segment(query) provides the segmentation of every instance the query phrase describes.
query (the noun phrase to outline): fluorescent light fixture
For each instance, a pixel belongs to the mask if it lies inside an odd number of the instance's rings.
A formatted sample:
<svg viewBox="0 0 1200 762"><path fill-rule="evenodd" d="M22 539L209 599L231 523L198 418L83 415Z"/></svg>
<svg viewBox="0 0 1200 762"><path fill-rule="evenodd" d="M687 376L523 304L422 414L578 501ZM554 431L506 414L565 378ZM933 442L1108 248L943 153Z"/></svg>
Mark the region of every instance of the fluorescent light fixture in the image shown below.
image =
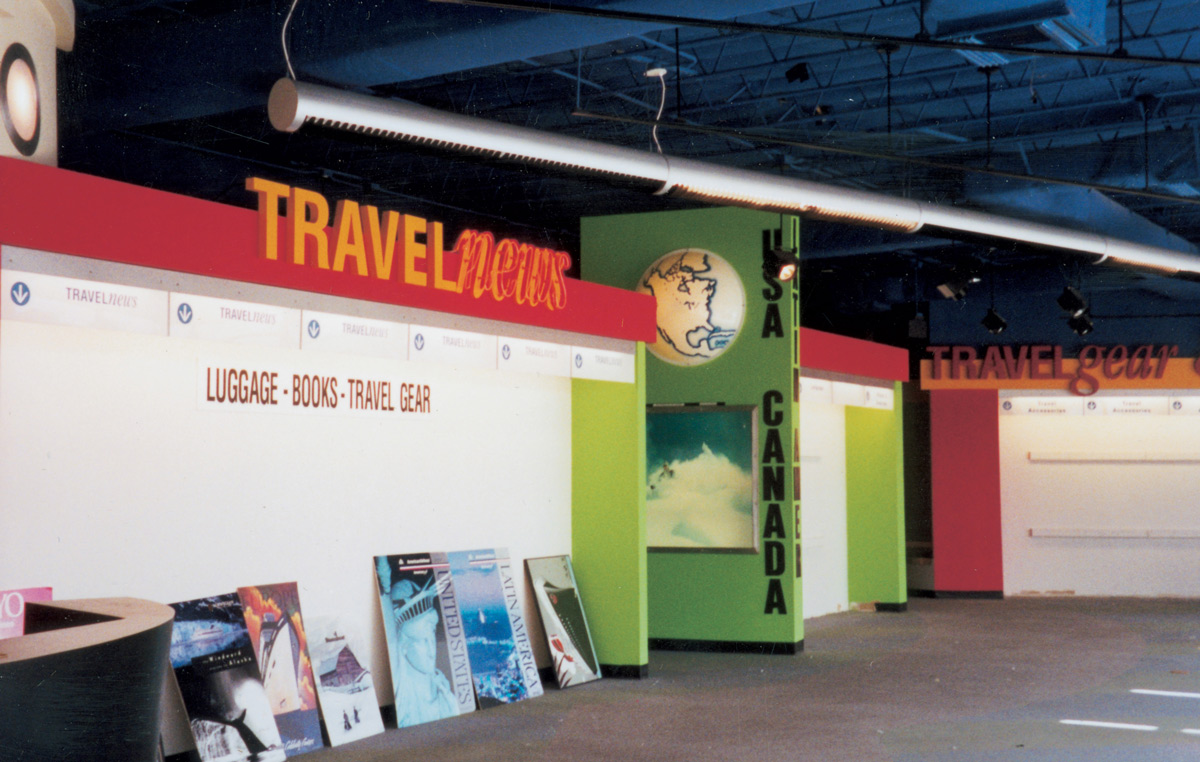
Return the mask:
<svg viewBox="0 0 1200 762"><path fill-rule="evenodd" d="M1059 723L1066 725L1126 730L1150 732L1157 731L1159 726L1140 724L1085 720L1063 719Z"/></svg>
<svg viewBox="0 0 1200 762"><path fill-rule="evenodd" d="M1149 246L1052 225L718 165L622 147L453 114L402 101L383 99L283 78L272 88L267 109L273 126L282 131L294 131L307 123L506 161L518 162L595 177L623 186L641 188L658 194L722 205L746 207L911 233L926 229L932 236L966 234L1026 243L1099 257L1098 263L1108 260L1173 274L1182 270L1200 273L1200 255Z"/></svg>

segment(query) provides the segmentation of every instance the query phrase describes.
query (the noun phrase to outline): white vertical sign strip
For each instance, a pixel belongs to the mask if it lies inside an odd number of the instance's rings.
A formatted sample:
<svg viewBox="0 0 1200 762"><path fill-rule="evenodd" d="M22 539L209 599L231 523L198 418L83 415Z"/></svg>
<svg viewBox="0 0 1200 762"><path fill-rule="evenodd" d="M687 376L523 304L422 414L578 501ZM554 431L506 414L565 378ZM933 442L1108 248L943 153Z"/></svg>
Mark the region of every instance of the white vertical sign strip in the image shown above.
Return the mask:
<svg viewBox="0 0 1200 762"><path fill-rule="evenodd" d="M817 379L802 376L800 380L800 394L802 402L808 402L833 404L833 389L832 382L826 379Z"/></svg>
<svg viewBox="0 0 1200 762"><path fill-rule="evenodd" d="M170 333L171 337L194 338L295 349L300 346L301 310L190 294L171 292L170 297Z"/></svg>
<svg viewBox="0 0 1200 762"><path fill-rule="evenodd" d="M502 370L562 377L571 377L572 348L565 345L504 336L499 336L498 368Z"/></svg>
<svg viewBox="0 0 1200 762"><path fill-rule="evenodd" d="M308 310L302 310L301 350L321 350L354 354L390 359L406 360L408 356L409 336L409 325L401 323Z"/></svg>
<svg viewBox="0 0 1200 762"><path fill-rule="evenodd" d="M864 386L864 406L870 408L884 410L893 410L895 402L894 397L894 390L880 387Z"/></svg>
<svg viewBox="0 0 1200 762"><path fill-rule="evenodd" d="M608 381L623 383L634 383L636 379L635 354L580 347L571 347L571 361L572 377L591 380Z"/></svg>
<svg viewBox="0 0 1200 762"><path fill-rule="evenodd" d="M837 381L832 382L832 391L833 403L838 405L855 406L864 406L866 401L866 390L862 385Z"/></svg>
<svg viewBox="0 0 1200 762"><path fill-rule="evenodd" d="M167 332L168 292L108 283L11 270L4 270L0 275L3 303L3 318L30 322L96 328L164 336Z"/></svg>
<svg viewBox="0 0 1200 762"><path fill-rule="evenodd" d="M497 336L428 326L411 325L409 329L409 359L416 362L428 362L475 368L495 369L497 365Z"/></svg>

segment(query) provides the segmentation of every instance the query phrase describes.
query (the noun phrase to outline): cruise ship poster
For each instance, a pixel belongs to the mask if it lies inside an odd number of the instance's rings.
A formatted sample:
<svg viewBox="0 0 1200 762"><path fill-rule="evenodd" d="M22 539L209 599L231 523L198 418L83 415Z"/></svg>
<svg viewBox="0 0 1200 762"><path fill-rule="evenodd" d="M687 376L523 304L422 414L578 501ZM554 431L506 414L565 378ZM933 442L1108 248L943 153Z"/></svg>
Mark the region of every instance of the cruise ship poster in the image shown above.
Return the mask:
<svg viewBox="0 0 1200 762"><path fill-rule="evenodd" d="M246 625L262 676L264 688L281 734L287 755L292 756L323 747L313 674L301 612L297 584L293 582L238 588L238 594L244 609Z"/></svg>

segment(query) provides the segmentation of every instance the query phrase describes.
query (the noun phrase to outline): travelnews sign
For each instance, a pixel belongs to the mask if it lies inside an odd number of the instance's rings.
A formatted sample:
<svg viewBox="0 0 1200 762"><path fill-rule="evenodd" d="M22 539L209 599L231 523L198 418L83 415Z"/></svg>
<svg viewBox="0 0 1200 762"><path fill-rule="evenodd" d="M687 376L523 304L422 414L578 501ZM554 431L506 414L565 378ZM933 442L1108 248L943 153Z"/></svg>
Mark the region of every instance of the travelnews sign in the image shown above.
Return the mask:
<svg viewBox="0 0 1200 762"><path fill-rule="evenodd" d="M1102 389L1183 389L1200 388L1200 358L1180 358L1178 345L1144 344L1135 346L1122 345L1110 346L1086 345L1076 358L1065 358L1062 346L1040 345L990 346L983 348L968 346L932 346L927 349L929 357L921 361L921 387L927 390L952 389L1064 389L1076 395L1089 396Z"/></svg>
<svg viewBox="0 0 1200 762"><path fill-rule="evenodd" d="M506 238L499 240L489 231L462 230L450 251L444 248L443 223L343 199L337 202L330 227L330 204L320 193L255 177L246 179L246 188L258 195L258 257L333 273L350 273L366 279L390 281L403 286L433 289L478 300L484 298L552 311L564 309L567 301L566 274L572 263L568 253ZM286 214L281 219L280 202L285 204Z"/></svg>

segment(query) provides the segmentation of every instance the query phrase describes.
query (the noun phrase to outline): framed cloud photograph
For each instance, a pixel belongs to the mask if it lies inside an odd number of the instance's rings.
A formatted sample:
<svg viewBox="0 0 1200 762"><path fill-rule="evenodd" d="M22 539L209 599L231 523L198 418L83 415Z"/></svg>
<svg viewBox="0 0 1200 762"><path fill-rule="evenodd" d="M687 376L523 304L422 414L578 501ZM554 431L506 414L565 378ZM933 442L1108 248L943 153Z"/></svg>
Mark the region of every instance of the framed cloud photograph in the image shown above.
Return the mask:
<svg viewBox="0 0 1200 762"><path fill-rule="evenodd" d="M754 552L758 549L757 437L756 406L692 405L647 407L647 541L649 550Z"/></svg>

